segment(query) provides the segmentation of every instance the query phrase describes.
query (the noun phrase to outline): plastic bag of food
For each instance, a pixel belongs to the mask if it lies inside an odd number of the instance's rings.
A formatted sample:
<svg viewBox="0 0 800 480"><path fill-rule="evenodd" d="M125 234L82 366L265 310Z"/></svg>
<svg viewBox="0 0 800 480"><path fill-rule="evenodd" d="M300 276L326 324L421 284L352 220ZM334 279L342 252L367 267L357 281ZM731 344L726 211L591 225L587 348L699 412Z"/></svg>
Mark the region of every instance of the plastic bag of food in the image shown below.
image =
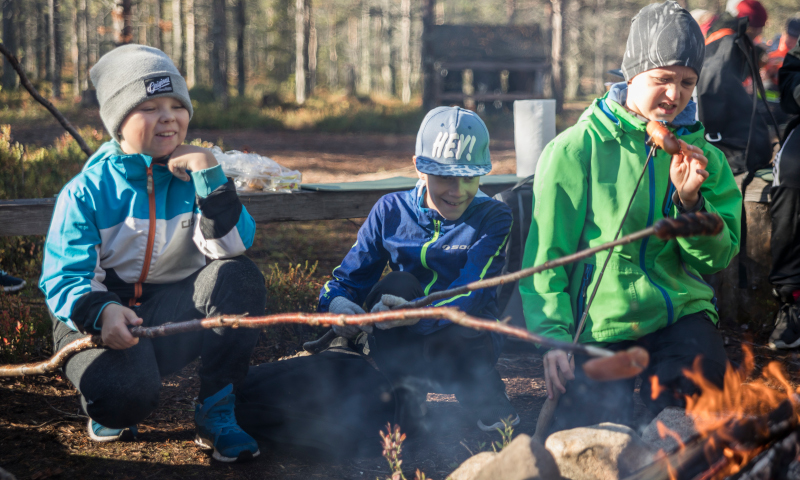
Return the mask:
<svg viewBox="0 0 800 480"><path fill-rule="evenodd" d="M277 192L288 193L300 190L301 172L284 167L267 157L252 153L246 153L234 150L224 152L216 145L211 151L221 166L226 176L233 178L238 192Z"/></svg>

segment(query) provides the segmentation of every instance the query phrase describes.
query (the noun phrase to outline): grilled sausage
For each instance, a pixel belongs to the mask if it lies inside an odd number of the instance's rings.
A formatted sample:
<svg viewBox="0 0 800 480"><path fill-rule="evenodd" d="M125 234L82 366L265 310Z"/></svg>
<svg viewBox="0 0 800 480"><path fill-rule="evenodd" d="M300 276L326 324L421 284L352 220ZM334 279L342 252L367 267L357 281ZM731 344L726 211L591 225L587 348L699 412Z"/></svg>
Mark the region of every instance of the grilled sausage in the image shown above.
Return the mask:
<svg viewBox="0 0 800 480"><path fill-rule="evenodd" d="M651 137L651 142L669 154L674 155L681 152L681 147L680 143L673 133L664 125L657 121L649 121L646 127L647 134Z"/></svg>
<svg viewBox="0 0 800 480"><path fill-rule="evenodd" d="M631 378L642 372L649 365L649 355L647 351L640 347L636 346L627 350L619 352L610 357L593 358L583 364L583 369L588 378L598 381L608 381Z"/></svg>

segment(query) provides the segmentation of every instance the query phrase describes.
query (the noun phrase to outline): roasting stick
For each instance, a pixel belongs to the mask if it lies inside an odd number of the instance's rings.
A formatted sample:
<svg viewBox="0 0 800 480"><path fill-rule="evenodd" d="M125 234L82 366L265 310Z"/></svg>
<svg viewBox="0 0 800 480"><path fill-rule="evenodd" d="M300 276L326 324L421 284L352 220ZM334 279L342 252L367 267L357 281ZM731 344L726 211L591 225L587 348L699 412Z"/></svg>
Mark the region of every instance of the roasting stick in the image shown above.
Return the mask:
<svg viewBox="0 0 800 480"><path fill-rule="evenodd" d="M614 238L616 242L621 233L643 178L656 151L661 148L671 155L679 154L681 150L680 144L675 136L662 123L655 121L649 121L645 130L649 136L648 145L651 146L639 178L632 193L624 215ZM540 411L533 439L543 444L550 426L561 395L560 391L553 387L552 398L547 398ZM589 311L597 292L607 266L613 253L613 249L608 254L601 268L593 289L585 307L574 334L573 344L577 344L588 316ZM559 382L563 385L567 383L561 371L557 370ZM572 360L572 350L568 355L568 361ZM720 230L722 226L720 221L716 231ZM641 357L641 352L637 351L637 355ZM634 346L631 350L638 348Z"/></svg>
<svg viewBox="0 0 800 480"><path fill-rule="evenodd" d="M470 316L453 307L432 307L434 308L397 309L383 312L355 315L288 313L259 317L225 316L193 320L147 328L141 327L131 327L132 336L149 338L209 328L227 327L236 328L261 328L278 324L296 323L314 325L364 325L397 320L420 318L441 318L469 328L500 333L544 346L601 358L587 362L584 366L585 370L594 368L600 381L618 378L628 378L637 374L646 366L647 360L630 352L616 352L596 347L559 341L499 322L484 320ZM492 279L488 285L483 281L469 285L481 284L483 288L500 284L499 279L506 282L587 257L595 252L654 234L663 239L679 236L712 235L722 229L722 220L715 215L706 213L683 215L675 219L664 219L647 229L597 247L584 251L520 272ZM50 373L60 368L71 355L85 349L102 347L102 340L96 335L76 340L55 353L51 359L39 363L0 366L0 377L9 377ZM449 291L462 291L458 288Z"/></svg>

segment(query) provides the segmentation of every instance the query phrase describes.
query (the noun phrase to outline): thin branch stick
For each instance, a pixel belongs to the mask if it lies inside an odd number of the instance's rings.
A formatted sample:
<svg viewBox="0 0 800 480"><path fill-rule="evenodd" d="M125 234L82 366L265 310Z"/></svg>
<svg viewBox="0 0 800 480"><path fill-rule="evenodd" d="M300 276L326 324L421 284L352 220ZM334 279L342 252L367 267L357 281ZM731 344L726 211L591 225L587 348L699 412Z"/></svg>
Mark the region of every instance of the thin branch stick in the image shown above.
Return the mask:
<svg viewBox="0 0 800 480"><path fill-rule="evenodd" d="M703 212L682 215L674 219L668 218L661 219L653 226L630 234L616 240L571 254L557 259L551 260L540 265L521 270L517 272L475 282L459 287L434 293L415 301L398 306L397 308L418 308L426 306L438 300L452 297L476 290L492 287L513 282L526 277L587 258L601 251L612 249L620 245L628 244L649 236L655 235L662 239L669 239L679 237L706 235L716 235L721 231L723 223L717 215Z"/></svg>
<svg viewBox="0 0 800 480"><path fill-rule="evenodd" d="M20 78L21 83L28 92L53 115L65 129L76 141L87 157L91 157L93 153L75 127L63 115L53 104L39 94L35 87L31 84L18 60L15 55L11 52L0 42L0 52L5 56Z"/></svg>
<svg viewBox="0 0 800 480"><path fill-rule="evenodd" d="M369 325L391 321L430 318L441 318L471 329L495 332L548 347L572 351L595 357L609 357L615 355L612 351L596 347L560 341L532 333L527 330L502 323L473 317L455 308L449 307L440 307L409 310L397 310L355 315L291 313L286 313L260 317L222 316L161 325L154 327L131 327L131 334L136 337L152 338L187 332L224 327L237 328L253 328L257 329L280 324L304 324L316 326L349 325ZM11 377L46 374L53 372L62 366L71 355L90 348L102 347L102 340L97 336L88 336L71 343L61 349L51 358L42 362L17 365L0 365L0 377Z"/></svg>

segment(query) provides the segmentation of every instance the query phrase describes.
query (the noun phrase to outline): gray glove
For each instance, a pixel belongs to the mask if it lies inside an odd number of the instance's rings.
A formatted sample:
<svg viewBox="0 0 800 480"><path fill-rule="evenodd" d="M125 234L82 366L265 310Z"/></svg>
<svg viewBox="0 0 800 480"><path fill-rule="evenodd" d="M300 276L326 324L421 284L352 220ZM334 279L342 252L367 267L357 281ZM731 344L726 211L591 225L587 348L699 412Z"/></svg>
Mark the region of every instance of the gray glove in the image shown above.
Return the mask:
<svg viewBox="0 0 800 480"><path fill-rule="evenodd" d="M353 315L366 313L362 308L345 297L340 296L334 298L329 305L329 312L336 314ZM341 326L339 325L333 325L332 328L335 333L340 336L349 339L355 338L361 331L372 332L372 325L366 325L362 326L348 325Z"/></svg>
<svg viewBox="0 0 800 480"><path fill-rule="evenodd" d="M390 310L408 302L404 298L388 294L382 295L379 303L375 304L371 310L371 313L376 313ZM420 319L409 319L405 320L395 320L393 321L376 323L377 328L384 330L404 326L410 326L418 323Z"/></svg>

